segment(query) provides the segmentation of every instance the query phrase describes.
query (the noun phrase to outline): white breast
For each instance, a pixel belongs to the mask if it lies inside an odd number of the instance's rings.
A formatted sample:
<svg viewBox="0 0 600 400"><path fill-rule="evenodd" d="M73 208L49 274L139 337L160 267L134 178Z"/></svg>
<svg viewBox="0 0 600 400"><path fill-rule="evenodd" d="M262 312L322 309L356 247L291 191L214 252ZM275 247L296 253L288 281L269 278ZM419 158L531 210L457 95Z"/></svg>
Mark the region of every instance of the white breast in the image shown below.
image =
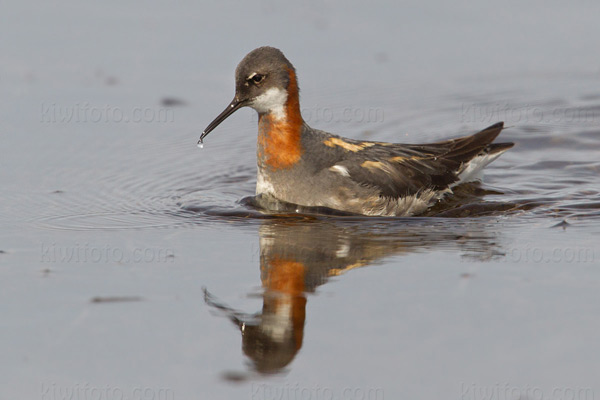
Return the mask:
<svg viewBox="0 0 600 400"><path fill-rule="evenodd" d="M275 191L274 187L270 181L263 175L260 169L259 170L257 176L256 193L257 195L262 194L269 194L274 196L275 195Z"/></svg>

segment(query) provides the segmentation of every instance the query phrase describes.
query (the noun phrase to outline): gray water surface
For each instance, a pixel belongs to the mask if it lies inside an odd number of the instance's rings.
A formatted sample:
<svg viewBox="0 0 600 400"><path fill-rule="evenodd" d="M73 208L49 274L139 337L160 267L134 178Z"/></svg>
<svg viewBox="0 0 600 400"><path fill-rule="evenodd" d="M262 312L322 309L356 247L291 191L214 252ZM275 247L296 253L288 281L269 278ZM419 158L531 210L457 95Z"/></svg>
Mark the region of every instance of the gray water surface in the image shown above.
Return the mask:
<svg viewBox="0 0 600 400"><path fill-rule="evenodd" d="M84 3L72 1L22 3L11 1L0 12L0 114L1 118L0 173L0 399L278 399L541 399L588 399L600 397L598 328L600 311L600 78L598 5L587 2L406 3L317 1L287 5L276 2ZM267 44L281 48L298 70L304 119L312 126L351 138L412 143L434 141L471 133L503 119L508 127L500 136L516 146L487 168L484 183L459 188L455 196L423 217L401 218L263 214L240 200L254 193L256 120L253 110L240 110L208 137L202 150L194 146L202 129L227 105L233 95L235 66L249 50Z"/></svg>

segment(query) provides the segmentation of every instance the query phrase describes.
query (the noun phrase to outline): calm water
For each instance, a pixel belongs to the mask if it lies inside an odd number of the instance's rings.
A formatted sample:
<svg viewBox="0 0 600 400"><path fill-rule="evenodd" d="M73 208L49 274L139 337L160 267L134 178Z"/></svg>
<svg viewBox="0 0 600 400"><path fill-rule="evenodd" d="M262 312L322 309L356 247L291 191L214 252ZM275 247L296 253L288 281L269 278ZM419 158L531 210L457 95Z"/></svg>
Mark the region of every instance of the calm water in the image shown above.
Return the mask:
<svg viewBox="0 0 600 400"><path fill-rule="evenodd" d="M0 399L234 399L422 399L600 398L600 349L597 338L600 310L600 78L598 5L583 1L571 5L544 2L476 6L466 3L427 5L318 2L290 7L266 0L249 8L230 1L171 5L155 3L93 5L64 1L56 5L8 3L0 17L2 145L0 163ZM503 119L508 127L500 137L517 145L487 168L484 184L462 187L455 197L423 217L404 219L262 214L241 200L254 193L256 118L251 110L240 110L208 137L202 150L194 146L201 130L227 105L233 94L233 70L245 53L263 43L280 47L299 71L304 118L314 127L355 138L401 142L426 142L471 133Z"/></svg>

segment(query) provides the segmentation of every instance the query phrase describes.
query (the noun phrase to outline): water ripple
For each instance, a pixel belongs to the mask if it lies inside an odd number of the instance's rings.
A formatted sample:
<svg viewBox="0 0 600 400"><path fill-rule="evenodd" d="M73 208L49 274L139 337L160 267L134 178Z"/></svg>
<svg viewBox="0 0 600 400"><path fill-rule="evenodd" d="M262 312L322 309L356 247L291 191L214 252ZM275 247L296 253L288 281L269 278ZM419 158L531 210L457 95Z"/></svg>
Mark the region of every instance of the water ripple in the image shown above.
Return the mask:
<svg viewBox="0 0 600 400"><path fill-rule="evenodd" d="M247 140L228 143L218 142L199 154L194 145L194 137L180 132L174 141L143 141L136 145L136 154L125 157L122 153L107 155L96 159L82 152L81 159L74 158L71 165L57 170L58 178L65 186L33 199L12 200L10 204L21 204L22 209L11 210L6 214L29 215L28 222L46 229L87 230L112 230L177 227L226 221L246 221L270 218L351 218L320 209L302 209L299 214L296 207L269 214L253 201L241 200L254 192L255 178L255 155ZM467 218L505 215L524 220L539 218L553 218L594 219L600 216L600 185L597 178L600 168L598 157L600 153L599 132L584 126L572 125L566 128L561 124L515 124L504 133L504 139L516 141L516 146L488 168L486 183L481 185L465 185L425 215L434 218ZM573 106L573 101L550 99L545 103L537 101L536 106L551 110L557 107ZM585 110L596 112L598 107L595 98L585 98ZM440 107L440 118L448 118L456 109ZM391 118L384 126L402 123ZM19 197L15 193L2 196ZM373 130L370 136L379 136Z"/></svg>

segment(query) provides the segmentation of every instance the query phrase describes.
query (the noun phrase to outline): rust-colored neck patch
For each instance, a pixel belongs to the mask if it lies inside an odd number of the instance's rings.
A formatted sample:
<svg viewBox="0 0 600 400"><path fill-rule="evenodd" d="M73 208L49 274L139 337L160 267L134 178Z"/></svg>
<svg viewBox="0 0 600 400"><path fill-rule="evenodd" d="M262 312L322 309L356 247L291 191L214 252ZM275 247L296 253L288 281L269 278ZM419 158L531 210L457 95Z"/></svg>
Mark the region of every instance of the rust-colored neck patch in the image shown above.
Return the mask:
<svg viewBox="0 0 600 400"><path fill-rule="evenodd" d="M297 351L302 345L305 318L306 298L304 293L305 287L305 278L306 268L303 263L274 256L261 267L263 270L263 277L262 282L265 289L279 293L279 296L272 297L264 303L264 308L270 309L276 314L282 309L291 309L291 316L294 332L295 346Z"/></svg>
<svg viewBox="0 0 600 400"><path fill-rule="evenodd" d="M290 167L299 161L302 153L301 140L301 133L303 122L300 111L298 86L295 72L291 69L288 69L289 77L289 84L287 90L287 100L284 106L284 114L283 118L278 119L270 113L259 115L258 134L258 155L259 161L274 169L281 169Z"/></svg>
<svg viewBox="0 0 600 400"><path fill-rule="evenodd" d="M268 274L263 279L263 286L271 290L277 291L292 296L302 296L304 291L304 282L305 266L301 263L294 260L284 259L275 255L268 261Z"/></svg>

